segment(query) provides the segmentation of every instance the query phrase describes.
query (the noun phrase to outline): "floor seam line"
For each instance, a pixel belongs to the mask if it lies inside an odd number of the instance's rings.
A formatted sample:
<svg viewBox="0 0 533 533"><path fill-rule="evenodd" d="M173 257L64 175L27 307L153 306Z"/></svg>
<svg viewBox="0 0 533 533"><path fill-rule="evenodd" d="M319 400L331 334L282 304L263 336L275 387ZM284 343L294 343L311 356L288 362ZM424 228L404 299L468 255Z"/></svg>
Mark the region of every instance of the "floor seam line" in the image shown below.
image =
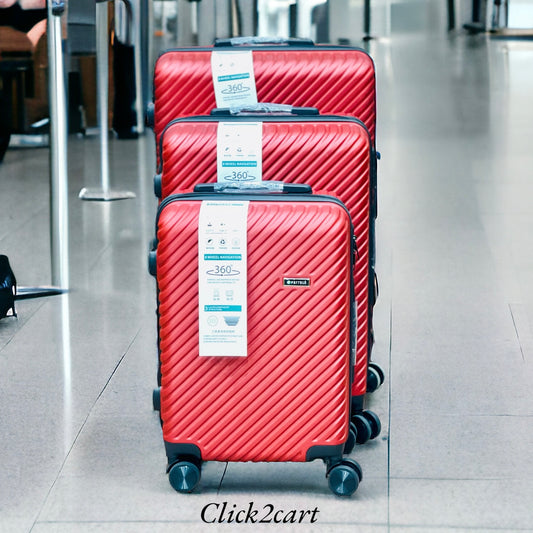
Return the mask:
<svg viewBox="0 0 533 533"><path fill-rule="evenodd" d="M33 531L35 525L39 522L39 518L63 470L65 465L69 458L73 449L74 448L94 409L102 395L107 388L110 382L133 344L142 330L142 325L138 330L115 366L110 376L95 399L74 438L71 445L62 462L54 479L49 488L37 513L29 532Z"/></svg>
<svg viewBox="0 0 533 533"><path fill-rule="evenodd" d="M508 303L508 305L515 332L523 361L525 362L526 360L519 334L517 326L513 312L511 303Z"/></svg>
<svg viewBox="0 0 533 533"><path fill-rule="evenodd" d="M392 374L392 346L393 324L393 311L392 298L391 300L389 318L389 365L388 388L388 429L387 452L387 526L389 533L391 525L390 515L390 491L391 469L391 414Z"/></svg>
<svg viewBox="0 0 533 533"><path fill-rule="evenodd" d="M217 489L217 495L219 495L222 488L222 485L228 468L229 462L226 462L224 470L220 480L219 485Z"/></svg>

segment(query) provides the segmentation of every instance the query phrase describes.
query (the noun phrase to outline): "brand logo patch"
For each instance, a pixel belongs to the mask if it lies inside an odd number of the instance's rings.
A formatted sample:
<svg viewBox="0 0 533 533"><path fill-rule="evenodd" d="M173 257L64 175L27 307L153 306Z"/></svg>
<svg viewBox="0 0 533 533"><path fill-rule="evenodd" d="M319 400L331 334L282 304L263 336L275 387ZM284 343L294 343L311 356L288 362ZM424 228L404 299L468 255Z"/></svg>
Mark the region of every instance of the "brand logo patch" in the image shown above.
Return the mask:
<svg viewBox="0 0 533 533"><path fill-rule="evenodd" d="M283 285L286 286L309 287L311 283L311 282L310 278L283 278Z"/></svg>

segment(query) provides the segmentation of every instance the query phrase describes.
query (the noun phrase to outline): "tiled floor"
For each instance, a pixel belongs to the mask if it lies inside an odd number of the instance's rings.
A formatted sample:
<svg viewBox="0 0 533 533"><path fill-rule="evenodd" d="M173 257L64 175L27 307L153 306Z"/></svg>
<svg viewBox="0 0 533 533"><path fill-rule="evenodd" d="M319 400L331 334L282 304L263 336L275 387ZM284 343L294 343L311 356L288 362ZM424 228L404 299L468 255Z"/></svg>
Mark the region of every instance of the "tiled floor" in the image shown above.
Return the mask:
<svg viewBox="0 0 533 533"><path fill-rule="evenodd" d="M109 203L82 202L76 198L81 187L98 185L98 139L69 138L70 256L71 291L67 295L18 302L18 318L0 321L0 529L1 533L225 531L243 530L251 525L201 522L202 509L210 503L226 502L229 510L253 507L263 513L271 506L285 512L317 509L315 524L254 524L263 530L377 533L436 532L533 531L533 205L533 43L493 40L480 36L419 33L395 35L369 43L378 70L378 146L383 156L379 166L378 268L381 291L375 314L376 344L373 357L386 368L387 384L372 396L368 405L379 414L384 428L378 440L356 448L353 455L364 469L364 478L353 498L337 499L328 490L322 463L284 465L206 464L199 491L191 495L179 495L168 485L159 421L150 404L156 369L155 285L146 268L148 242L152 236L156 203L152 193L154 146L150 132L138 141L111 141L112 186L136 192L136 199ZM48 151L10 150L0 168L0 251L10 257L21 286L49 284ZM204 517L217 521L212 505Z"/></svg>

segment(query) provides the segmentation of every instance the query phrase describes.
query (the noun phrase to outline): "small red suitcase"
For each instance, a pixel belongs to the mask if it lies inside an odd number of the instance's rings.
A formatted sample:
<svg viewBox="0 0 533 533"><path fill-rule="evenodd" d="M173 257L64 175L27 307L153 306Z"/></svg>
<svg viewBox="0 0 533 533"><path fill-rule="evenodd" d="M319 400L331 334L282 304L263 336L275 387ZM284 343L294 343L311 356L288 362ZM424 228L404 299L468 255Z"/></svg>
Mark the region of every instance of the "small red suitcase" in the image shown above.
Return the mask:
<svg viewBox="0 0 533 533"><path fill-rule="evenodd" d="M154 103L149 109L148 122L153 126L157 142L162 131L171 120L179 117L208 114L211 110L217 107L212 77L211 58L212 51L252 50L253 68L258 101L292 105L296 107L317 107L322 114L346 115L358 118L365 124L375 146L376 124L376 104L375 71L373 60L365 50L355 47L328 45L314 45L311 40L295 39L273 44L263 40L229 39L217 41L214 47L201 47L166 51L157 60L154 72Z"/></svg>
<svg viewBox="0 0 533 533"><path fill-rule="evenodd" d="M363 474L355 461L342 458L350 433L350 384L354 338L352 334L355 320L351 269L355 252L353 234L349 213L340 201L332 197L308 194L210 193L203 192L169 196L160 205L157 218L157 250L151 254L152 272L157 278L161 372L161 417L170 484L179 492L190 492L198 485L202 461L304 462L319 458L326 460L329 487L337 495L349 495L355 491ZM203 267L199 257L203 235L199 229L202 205L210 201L227 204L235 201L248 203L247 222L247 357L201 357L199 293ZM297 192L311 189L299 185Z"/></svg>
<svg viewBox="0 0 533 533"><path fill-rule="evenodd" d="M367 391L367 376L373 364L369 360L372 345L371 328L374 299L373 238L373 207L375 203L375 168L371 165L372 151L369 133L361 121L348 117L309 115L290 116L257 114L231 116L221 113L214 116L190 117L175 120L168 124L160 136L160 151L162 155L159 174L155 178L155 192L161 199L180 191L190 191L198 182L215 182L217 178L217 130L219 122L234 123L253 121L262 122L262 180L310 184L314 190L329 191L340 199L349 210L354 226L358 252L354 270L355 297L357 304L357 330L355 372L352 388L352 417L358 429L357 442L362 444L380 434L379 418L372 412L364 409L364 398ZM296 113L313 112L308 109L293 109Z"/></svg>

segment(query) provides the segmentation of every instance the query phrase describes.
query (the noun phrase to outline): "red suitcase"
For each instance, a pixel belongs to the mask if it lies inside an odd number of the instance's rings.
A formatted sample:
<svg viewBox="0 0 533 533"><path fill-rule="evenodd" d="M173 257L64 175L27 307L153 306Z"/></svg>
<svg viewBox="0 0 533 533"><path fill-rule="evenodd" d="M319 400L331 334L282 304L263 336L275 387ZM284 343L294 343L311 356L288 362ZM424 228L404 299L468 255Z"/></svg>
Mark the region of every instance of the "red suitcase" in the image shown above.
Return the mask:
<svg viewBox="0 0 533 533"><path fill-rule="evenodd" d="M149 112L148 122L153 126L157 142L162 131L171 120L186 116L207 114L217 107L213 85L211 63L211 55L214 50L219 51L252 50L254 75L258 101L292 105L296 107L317 107L322 114L346 115L358 118L365 124L370 133L374 146L376 129L376 105L375 72L373 60L365 50L355 47L328 45L314 45L312 41L293 39L276 44L261 41L234 39L218 41L214 47L204 47L170 50L162 54L156 62L154 74L154 103Z"/></svg>
<svg viewBox="0 0 533 533"><path fill-rule="evenodd" d="M202 461L304 462L319 458L326 460L329 487L337 495L348 495L355 491L362 476L360 465L342 457L350 435L350 379L354 340L352 333L355 320L351 269L355 252L353 234L349 213L340 201L332 197L307 194L211 193L191 193L170 196L160 204L157 219L157 251L151 254L158 286L159 337L161 368L161 415L170 484L178 491L191 492L199 481ZM202 205L210 201L227 204L235 201L248 203L247 222L247 357L201 357L199 294L203 235L199 228ZM227 213L224 220L228 223L233 215Z"/></svg>
<svg viewBox="0 0 533 533"><path fill-rule="evenodd" d="M372 156L371 141L367 130L362 122L354 118L331 116L272 116L259 114L252 116L208 116L177 119L168 124L160 137L161 171L155 178L156 195L163 198L180 191L190 191L198 182L215 182L217 178L217 130L219 122L237 123L247 121L261 121L263 130L262 147L263 180L283 181L287 183L307 183L315 190L325 190L334 194L348 207L354 226L358 252L354 270L355 297L357 304L357 330L355 372L352 388L352 416L357 428L357 443L363 443L380 434L380 421L373 412L364 410L364 396L368 389L367 378L372 341L371 334L372 310L374 302L373 237L373 207L375 203L375 172L371 162ZM310 111L294 109L297 112Z"/></svg>

